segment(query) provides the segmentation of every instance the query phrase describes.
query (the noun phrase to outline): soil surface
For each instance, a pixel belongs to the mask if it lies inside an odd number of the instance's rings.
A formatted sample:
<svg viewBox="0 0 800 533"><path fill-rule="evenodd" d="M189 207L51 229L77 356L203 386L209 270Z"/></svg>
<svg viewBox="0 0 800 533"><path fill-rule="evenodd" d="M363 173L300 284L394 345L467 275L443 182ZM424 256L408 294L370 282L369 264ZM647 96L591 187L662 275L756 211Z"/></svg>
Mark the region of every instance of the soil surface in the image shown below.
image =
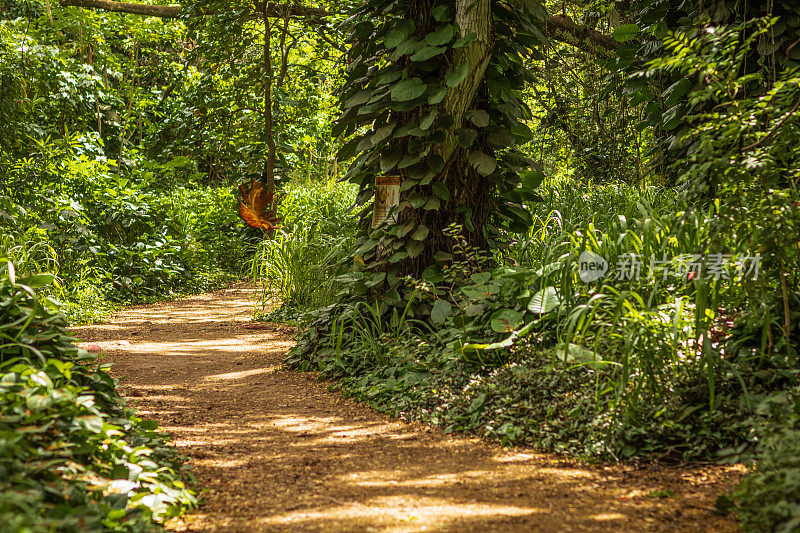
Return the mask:
<svg viewBox="0 0 800 533"><path fill-rule="evenodd" d="M98 345L125 395L140 409L141 416L158 420L193 467L204 502L200 509L167 525L174 531L406 531L553 531L736 531L734 520L711 512L716 496L735 487L742 469L709 466L636 468L628 465L594 466L520 448L508 449L469 437L445 435L440 430L393 420L327 389L314 375L283 371L280 362L293 343L290 329L277 324L251 325L253 291L246 286L122 311L107 324L74 329L84 343Z"/></svg>

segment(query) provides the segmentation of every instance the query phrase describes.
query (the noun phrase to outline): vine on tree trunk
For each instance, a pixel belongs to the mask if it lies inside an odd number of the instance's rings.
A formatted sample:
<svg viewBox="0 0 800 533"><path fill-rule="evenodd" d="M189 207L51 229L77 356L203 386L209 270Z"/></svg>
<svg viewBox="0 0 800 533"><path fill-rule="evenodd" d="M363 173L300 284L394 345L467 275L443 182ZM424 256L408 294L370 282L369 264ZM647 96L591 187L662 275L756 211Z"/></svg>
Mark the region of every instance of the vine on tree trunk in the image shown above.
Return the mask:
<svg viewBox="0 0 800 533"><path fill-rule="evenodd" d="M535 0L522 3L491 0L458 0L454 2L423 0L396 1L374 0L362 4L351 18L348 77L342 92L342 113L333 134L352 137L337 155L341 159L355 158L345 178L360 185L359 203L365 206L365 221L370 213L375 177L386 173L401 175L401 195L395 218L391 217L369 234L355 254L371 273L385 274L385 282L372 286L389 302L397 299L400 276L409 275L436 281L443 267L455 258L451 240L443 232L450 223L462 224L469 244L483 250L502 246L505 233L526 230L532 221L523 204L536 199L534 190L542 176L517 149L533 136L525 122L531 115L519 92L533 77L523 66L523 59L549 44L542 28L548 12ZM368 287L357 287L355 292L365 292Z"/></svg>

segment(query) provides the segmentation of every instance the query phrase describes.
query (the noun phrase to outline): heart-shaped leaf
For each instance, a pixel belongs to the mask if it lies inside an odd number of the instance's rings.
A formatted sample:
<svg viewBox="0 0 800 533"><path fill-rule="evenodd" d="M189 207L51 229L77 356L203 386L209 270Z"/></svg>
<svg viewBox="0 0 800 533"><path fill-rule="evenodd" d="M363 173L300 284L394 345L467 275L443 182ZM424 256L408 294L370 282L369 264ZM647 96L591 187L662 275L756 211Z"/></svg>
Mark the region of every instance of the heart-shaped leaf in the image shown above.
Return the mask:
<svg viewBox="0 0 800 533"><path fill-rule="evenodd" d="M469 65L461 63L457 66L451 71L446 75L446 82L447 86L452 88L457 86L463 82L466 78L469 71Z"/></svg>
<svg viewBox="0 0 800 533"><path fill-rule="evenodd" d="M420 78L415 77L398 82L391 90L391 100L401 102L413 100L421 96L425 93L427 87Z"/></svg>
<svg viewBox="0 0 800 533"><path fill-rule="evenodd" d="M469 161L475 167L480 175L487 176L493 173L497 167L497 162L494 156L492 156L480 151L474 151L470 154Z"/></svg>
<svg viewBox="0 0 800 533"><path fill-rule="evenodd" d="M450 42L455 35L455 27L451 24L447 24L437 29L437 30L426 35L425 41L429 46L438 47Z"/></svg>

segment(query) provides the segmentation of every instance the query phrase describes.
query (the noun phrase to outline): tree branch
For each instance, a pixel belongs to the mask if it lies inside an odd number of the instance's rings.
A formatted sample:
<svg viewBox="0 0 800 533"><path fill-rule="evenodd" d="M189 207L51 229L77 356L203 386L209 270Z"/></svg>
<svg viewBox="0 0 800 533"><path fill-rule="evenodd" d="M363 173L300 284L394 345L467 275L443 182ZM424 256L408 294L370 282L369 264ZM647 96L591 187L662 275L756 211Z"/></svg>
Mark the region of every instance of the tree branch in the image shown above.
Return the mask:
<svg viewBox="0 0 800 533"><path fill-rule="evenodd" d="M94 9L101 9L106 11L164 18L178 18L183 8L179 5L155 5L120 2L112 0L59 0L60 5L65 7L70 6ZM277 4L273 2L267 2L266 6L261 2L256 9L260 13L266 8L267 17L280 18L286 17L287 8L291 17L317 19L331 15L324 9L293 4Z"/></svg>
<svg viewBox="0 0 800 533"><path fill-rule="evenodd" d="M585 26L577 25L569 16L555 15L550 17L545 24L546 33L551 39L571 45L589 52L609 57L619 47L619 43L609 36ZM70 6L93 9L101 9L106 11L164 18L179 18L183 8L179 5L156 5L120 2L113 0L59 0L60 5L65 7ZM332 15L324 9L296 4L279 4L269 1L266 5L267 16L271 18L285 18L287 8L291 17L313 19L318 19ZM262 13L264 9L263 3L259 3L256 8L256 13Z"/></svg>
<svg viewBox="0 0 800 533"><path fill-rule="evenodd" d="M611 55L616 51L620 44L610 36L601 33L586 26L577 25L570 17L563 15L554 15L549 17L545 25L547 35L552 39L563 43L568 44L589 52L607 57Z"/></svg>

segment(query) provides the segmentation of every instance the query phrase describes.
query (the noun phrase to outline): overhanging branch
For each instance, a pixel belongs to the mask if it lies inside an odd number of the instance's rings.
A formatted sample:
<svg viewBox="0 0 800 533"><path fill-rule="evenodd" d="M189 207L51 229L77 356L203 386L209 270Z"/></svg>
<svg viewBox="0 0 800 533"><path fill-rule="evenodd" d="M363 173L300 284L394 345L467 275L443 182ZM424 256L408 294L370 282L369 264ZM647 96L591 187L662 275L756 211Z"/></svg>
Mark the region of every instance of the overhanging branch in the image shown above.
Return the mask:
<svg viewBox="0 0 800 533"><path fill-rule="evenodd" d="M111 12L123 13L162 18L179 18L183 8L179 5L155 5L120 2L112 0L58 0L61 6L70 6L93 9L99 9ZM318 19L331 14L324 9L292 4L288 6L288 13L291 17ZM286 16L287 8L286 4L277 4L269 1L266 6L267 17L282 18ZM261 12L263 4L261 2L255 11Z"/></svg>
<svg viewBox="0 0 800 533"><path fill-rule="evenodd" d="M609 36L587 27L576 24L569 16L555 15L549 17L545 25L546 33L551 39L574 46L581 49L598 55L609 56L613 54L620 45L616 40Z"/></svg>
<svg viewBox="0 0 800 533"><path fill-rule="evenodd" d="M549 17L545 25L547 35L552 39L598 55L609 56L619 47L619 43L609 36L587 27L576 24L569 16L555 15ZM121 2L113 0L59 0L60 6L70 6L93 9L99 9L107 11L163 18L179 18L183 9L181 5L156 5ZM309 7L297 4L279 4L269 1L266 6L267 16L275 18L285 18L287 11L291 17L318 20L332 14L321 8ZM264 3L259 3L255 12L262 13Z"/></svg>

